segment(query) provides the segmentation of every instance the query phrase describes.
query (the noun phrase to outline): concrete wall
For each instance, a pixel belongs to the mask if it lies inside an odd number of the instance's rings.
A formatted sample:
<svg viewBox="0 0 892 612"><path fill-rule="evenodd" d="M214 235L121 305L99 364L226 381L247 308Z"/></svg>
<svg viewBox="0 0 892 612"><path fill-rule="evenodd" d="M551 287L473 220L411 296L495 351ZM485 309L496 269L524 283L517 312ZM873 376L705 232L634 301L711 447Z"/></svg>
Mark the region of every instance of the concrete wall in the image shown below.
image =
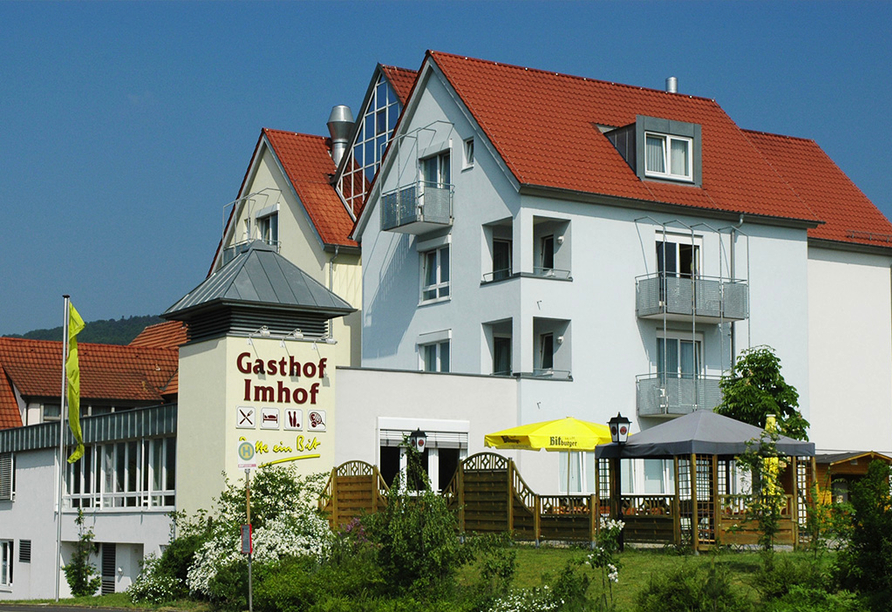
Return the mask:
<svg viewBox="0 0 892 612"><path fill-rule="evenodd" d="M0 539L15 541L14 569L12 589L6 590L0 589L0 600L51 598L55 596L56 565L56 520L55 503L58 487L54 462L57 452L48 449L15 453L15 501L0 501ZM85 510L85 527L92 528L96 544L113 543L117 545L117 564L122 571L116 575L116 591L124 591L139 573L139 563L144 556L151 553L160 554L161 547L169 542L171 523L167 511L129 511ZM62 515L62 563L69 563L78 534L75 522L77 511L65 510ZM20 540L31 540L31 563L19 563ZM63 573L59 570L60 597L70 597L70 591ZM91 560L96 567L100 568L98 555Z"/></svg>
<svg viewBox="0 0 892 612"><path fill-rule="evenodd" d="M811 385L810 438L820 450L873 450L886 454L892 452L892 351L892 285L890 281L890 258L886 256L861 254L810 247L808 265L809 287L809 365Z"/></svg>

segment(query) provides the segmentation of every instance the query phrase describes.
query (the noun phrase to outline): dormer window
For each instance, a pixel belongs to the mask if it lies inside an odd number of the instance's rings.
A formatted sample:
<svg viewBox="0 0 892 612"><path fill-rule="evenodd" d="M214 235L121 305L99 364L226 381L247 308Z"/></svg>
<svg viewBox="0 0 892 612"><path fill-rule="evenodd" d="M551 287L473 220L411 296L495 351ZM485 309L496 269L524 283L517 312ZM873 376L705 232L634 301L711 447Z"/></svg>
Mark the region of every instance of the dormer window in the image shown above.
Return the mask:
<svg viewBox="0 0 892 612"><path fill-rule="evenodd" d="M664 134L648 132L645 137L645 176L691 181L692 175L691 153L692 149L692 139Z"/></svg>
<svg viewBox="0 0 892 612"><path fill-rule="evenodd" d="M701 144L701 128L699 124L638 115L635 123L604 132L606 136L641 180L690 183L698 187L702 185Z"/></svg>

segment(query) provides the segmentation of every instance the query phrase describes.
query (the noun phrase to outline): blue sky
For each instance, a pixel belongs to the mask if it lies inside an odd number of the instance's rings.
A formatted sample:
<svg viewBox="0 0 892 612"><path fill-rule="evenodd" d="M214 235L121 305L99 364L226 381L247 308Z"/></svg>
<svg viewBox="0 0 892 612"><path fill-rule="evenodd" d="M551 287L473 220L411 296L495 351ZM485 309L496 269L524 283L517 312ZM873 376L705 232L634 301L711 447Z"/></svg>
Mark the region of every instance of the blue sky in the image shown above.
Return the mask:
<svg viewBox="0 0 892 612"><path fill-rule="evenodd" d="M652 88L663 88L667 76L679 78L679 92L714 98L740 127L814 139L887 216L892 216L890 125L884 121L892 109L892 3L888 2L441 2L0 2L0 205L5 223L0 290L0 335L61 325L62 295L68 293L86 321L160 313L204 279L223 226L223 206L235 198L262 126L323 135L330 108L338 103L358 107L377 62L417 69L429 49Z"/></svg>

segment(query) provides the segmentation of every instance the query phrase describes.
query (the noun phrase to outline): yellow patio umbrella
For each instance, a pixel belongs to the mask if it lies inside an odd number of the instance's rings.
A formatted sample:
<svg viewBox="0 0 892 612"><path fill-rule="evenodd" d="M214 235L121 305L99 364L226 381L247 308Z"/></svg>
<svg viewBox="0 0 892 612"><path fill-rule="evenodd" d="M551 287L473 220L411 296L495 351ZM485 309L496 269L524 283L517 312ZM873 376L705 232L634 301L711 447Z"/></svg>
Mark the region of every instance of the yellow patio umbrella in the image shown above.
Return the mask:
<svg viewBox="0 0 892 612"><path fill-rule="evenodd" d="M593 451L598 445L611 442L610 430L606 425L584 421L571 417L519 426L486 435L484 440L485 446L500 449L512 449L558 451L568 452L567 493L570 494L570 452Z"/></svg>

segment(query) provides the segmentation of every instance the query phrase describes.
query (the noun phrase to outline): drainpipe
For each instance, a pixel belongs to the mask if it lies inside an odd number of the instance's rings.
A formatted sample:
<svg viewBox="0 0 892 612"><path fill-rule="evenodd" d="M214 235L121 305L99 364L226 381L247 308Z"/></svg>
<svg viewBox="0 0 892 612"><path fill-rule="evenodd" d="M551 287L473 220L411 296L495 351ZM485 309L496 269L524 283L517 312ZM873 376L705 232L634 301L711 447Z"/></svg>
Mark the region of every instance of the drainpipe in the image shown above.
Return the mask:
<svg viewBox="0 0 892 612"><path fill-rule="evenodd" d="M333 269L335 260L338 256L339 252L339 246L336 245L333 256L329 259L329 287L328 285L329 290L333 292Z"/></svg>
<svg viewBox="0 0 892 612"><path fill-rule="evenodd" d="M736 270L735 266L736 262L735 253L738 230L742 225L744 221L744 215L741 213L737 224L733 225L731 231L730 260L730 272L732 282L736 282ZM731 365L733 366L736 360L736 322L732 321L730 324L730 335ZM747 251L747 256L750 254Z"/></svg>
<svg viewBox="0 0 892 612"><path fill-rule="evenodd" d="M328 262L329 266L329 278L328 287L331 292L334 293L333 288L333 272L335 261L338 256L339 252L339 246L335 245L334 253ZM332 321L328 321L328 337L333 339L332 326Z"/></svg>

